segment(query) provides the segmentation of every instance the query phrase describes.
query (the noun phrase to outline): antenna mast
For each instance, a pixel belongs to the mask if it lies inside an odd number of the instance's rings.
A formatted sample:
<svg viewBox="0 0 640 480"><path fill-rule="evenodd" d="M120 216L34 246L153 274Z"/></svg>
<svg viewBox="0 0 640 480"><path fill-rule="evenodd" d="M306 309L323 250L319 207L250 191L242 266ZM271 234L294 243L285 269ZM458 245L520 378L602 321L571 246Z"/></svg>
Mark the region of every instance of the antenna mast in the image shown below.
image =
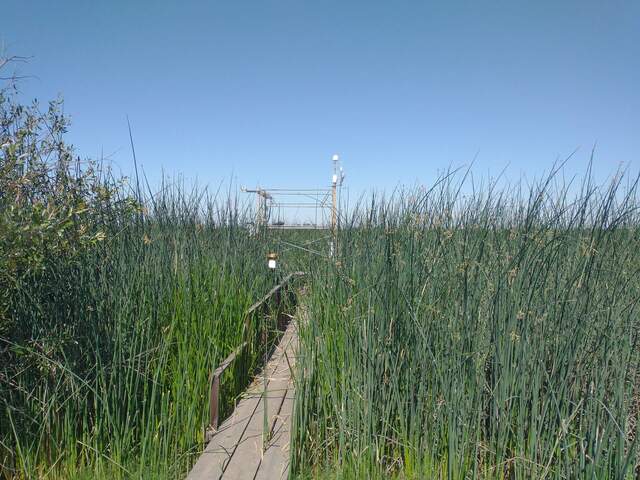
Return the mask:
<svg viewBox="0 0 640 480"><path fill-rule="evenodd" d="M334 257L337 253L337 207L337 196L338 174L338 169L339 155L335 154L332 157L333 164L332 187L332 199L331 222L331 230L333 238L332 240L331 253Z"/></svg>

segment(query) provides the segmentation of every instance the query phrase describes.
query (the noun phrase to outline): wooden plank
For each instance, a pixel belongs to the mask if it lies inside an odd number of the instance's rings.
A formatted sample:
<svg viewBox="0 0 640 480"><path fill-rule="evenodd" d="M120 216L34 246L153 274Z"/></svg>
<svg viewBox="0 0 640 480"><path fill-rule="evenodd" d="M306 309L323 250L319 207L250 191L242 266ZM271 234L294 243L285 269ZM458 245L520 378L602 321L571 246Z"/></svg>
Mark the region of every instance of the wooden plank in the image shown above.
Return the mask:
<svg viewBox="0 0 640 480"><path fill-rule="evenodd" d="M290 441L291 425L294 402L294 393L293 384L291 382L290 387L287 391L273 428L271 439L265 452L254 480L259 480L280 479L285 480L288 478L290 462Z"/></svg>
<svg viewBox="0 0 640 480"><path fill-rule="evenodd" d="M285 395L279 411L276 417L269 442L254 480L282 479L283 480L287 479L289 475L290 457L290 441L295 395L295 387L293 377L294 376L290 375ZM296 361L296 356L298 352L298 341L297 334L291 348L284 352L289 369L294 368Z"/></svg>
<svg viewBox="0 0 640 480"><path fill-rule="evenodd" d="M233 413L221 426L207 446L187 478L193 480L216 479L221 477L237 446L241 441L246 429L261 403L261 397L262 383L254 380L247 393L238 404ZM266 365L267 375L271 376L275 374L278 363L271 362Z"/></svg>
<svg viewBox="0 0 640 480"><path fill-rule="evenodd" d="M265 440L272 430L288 389L291 377L289 366L285 353L293 344L295 331L291 322L274 354L274 360L279 361L274 375L267 379L267 387L261 396L260 403L246 429L228 465L225 470L223 478L228 479L237 479L254 478L262 459ZM266 409L267 417L267 430L265 433L265 423L264 414Z"/></svg>
<svg viewBox="0 0 640 480"><path fill-rule="evenodd" d="M289 391L291 376L289 365L290 360L283 354L287 352L291 358L294 346L298 342L293 320L283 335L270 360L265 367L265 371L258 376L238 404L232 416L223 423L210 442L187 478L189 480L197 480L227 478L253 478L261 462L262 456L264 421L264 376L267 376L266 396L267 400L268 428L272 431L286 395Z"/></svg>
<svg viewBox="0 0 640 480"><path fill-rule="evenodd" d="M221 478L227 463L233 454L236 445L240 440L247 425L254 413L259 403L259 399L255 398L240 403L231 418L225 421L216 434L209 443L196 464L188 475L187 480L217 479Z"/></svg>

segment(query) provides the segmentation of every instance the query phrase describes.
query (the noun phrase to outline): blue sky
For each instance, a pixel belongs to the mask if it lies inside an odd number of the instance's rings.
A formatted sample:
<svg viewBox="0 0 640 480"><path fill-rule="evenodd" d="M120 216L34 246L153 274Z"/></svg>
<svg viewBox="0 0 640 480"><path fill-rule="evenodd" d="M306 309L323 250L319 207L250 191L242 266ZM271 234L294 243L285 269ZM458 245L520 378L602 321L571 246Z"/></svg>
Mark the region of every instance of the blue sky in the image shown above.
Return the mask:
<svg viewBox="0 0 640 480"><path fill-rule="evenodd" d="M550 168L554 161L580 149L566 166L568 174L584 171L592 148L596 142L595 172L603 178L622 164L637 172L640 160L640 2L546 1L534 2L288 1L56 1L3 0L0 37L9 53L34 57L19 70L35 77L22 84L23 95L45 101L62 93L73 123L69 137L83 156L96 156L102 150L126 173L132 172L126 117L131 120L138 159L154 183L163 171L214 185L231 178L243 185L314 187L329 182L331 154L340 152L352 196L368 188L390 189L399 184L429 183L446 167L467 165L477 156L473 172L497 174L507 167L508 178L533 177Z"/></svg>

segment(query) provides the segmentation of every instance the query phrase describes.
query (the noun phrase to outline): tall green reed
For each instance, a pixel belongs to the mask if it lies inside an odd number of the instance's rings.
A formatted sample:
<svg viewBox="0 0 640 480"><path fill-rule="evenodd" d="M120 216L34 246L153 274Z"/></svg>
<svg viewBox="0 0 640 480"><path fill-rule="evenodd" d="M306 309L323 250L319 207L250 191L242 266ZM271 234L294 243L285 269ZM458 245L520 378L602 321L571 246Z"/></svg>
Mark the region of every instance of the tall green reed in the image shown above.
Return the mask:
<svg viewBox="0 0 640 480"><path fill-rule="evenodd" d="M20 339L2 337L2 347L12 359L27 358L19 370L4 364L0 407L2 475L21 478L172 478L184 475L202 449L203 428L208 422L208 379L211 369L243 341L260 335L259 323L249 323L251 331L245 331L244 311L274 285L274 280L263 263L267 247L262 239L251 237L244 225L251 215L234 196L222 201L166 184L159 194L144 201L149 211L130 222L116 216L108 221L112 229L105 241L83 253L82 260L71 265L63 259L47 269L46 276L21 286L15 322L31 325L31 332ZM244 357L242 364L226 373L222 401L227 408L246 383L259 359L257 350ZM58 338L52 347L46 336Z"/></svg>
<svg viewBox="0 0 640 480"><path fill-rule="evenodd" d="M520 185L499 189L494 185L470 185L454 173L443 176L432 189L395 193L391 199L377 198L354 209L340 233L340 264L312 263L307 307L310 320L302 328L292 460L296 474L367 478L397 476L405 478L632 478L638 474L638 392L640 270L637 180L618 175L606 186L595 186L587 176L581 185L563 184L555 173L527 189Z"/></svg>

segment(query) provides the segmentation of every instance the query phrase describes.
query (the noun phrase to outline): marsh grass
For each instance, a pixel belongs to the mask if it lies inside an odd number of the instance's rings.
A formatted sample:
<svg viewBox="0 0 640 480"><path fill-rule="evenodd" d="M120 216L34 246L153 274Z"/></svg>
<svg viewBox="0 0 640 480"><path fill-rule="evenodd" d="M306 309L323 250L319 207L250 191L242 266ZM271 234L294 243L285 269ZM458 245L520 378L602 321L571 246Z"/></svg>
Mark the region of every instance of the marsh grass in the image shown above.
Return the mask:
<svg viewBox="0 0 640 480"><path fill-rule="evenodd" d="M272 287L275 280L260 260L267 254L264 242L249 235L244 225L249 214L234 197L224 201L164 185L162 193L143 202L149 210L130 222L115 218L112 233L96 247L85 251L81 260L71 265L64 259L47 269L46 274L22 285L15 303L21 307L14 312L16 324L30 326L21 338L2 338L0 346L13 363L1 367L0 455L3 476L26 478L173 478L184 476L202 448L204 427L208 422L208 386L210 370L243 341L249 340L253 346L224 376L222 390L222 414L228 413L259 364L263 353L264 328L271 328L268 338L274 340L273 328L259 319L249 322L249 331L245 331L245 310Z"/></svg>
<svg viewBox="0 0 640 480"><path fill-rule="evenodd" d="M397 193L390 199L377 198L355 209L340 231L340 264L310 264L308 306L310 320L302 327L292 460L294 470L301 478L318 475L332 478L634 478L638 473L639 350L640 252L637 180L618 175L607 185L595 186L587 176L581 184L564 184L555 171L548 178L527 188L521 185L498 190L495 185L474 186L458 175L444 175L432 189Z"/></svg>

